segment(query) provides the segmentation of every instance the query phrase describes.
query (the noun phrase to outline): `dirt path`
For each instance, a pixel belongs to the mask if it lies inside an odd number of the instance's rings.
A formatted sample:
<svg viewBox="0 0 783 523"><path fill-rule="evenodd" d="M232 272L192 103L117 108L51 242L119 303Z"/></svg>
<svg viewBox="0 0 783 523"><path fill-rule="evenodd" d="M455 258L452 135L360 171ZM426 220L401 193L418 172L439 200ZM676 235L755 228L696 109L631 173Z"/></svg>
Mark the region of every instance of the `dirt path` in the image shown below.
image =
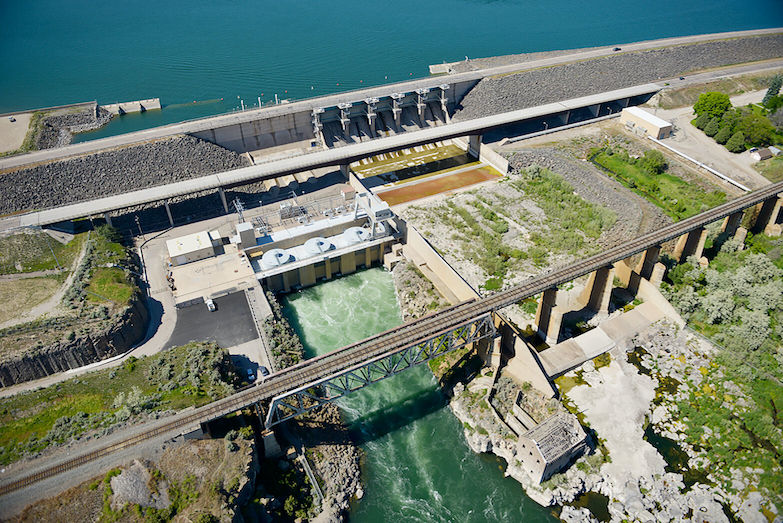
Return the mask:
<svg viewBox="0 0 783 523"><path fill-rule="evenodd" d="M70 268L70 273L68 277L52 297L40 304L12 319L0 325L0 329L9 327L31 321L42 316L56 311L60 304L63 296L72 284L76 273L76 269L83 261L89 239L83 243L79 255ZM38 271L35 273L26 273L17 276L23 277L33 277L50 274L55 274L60 271L53 270L51 271ZM18 275L7 275L10 276L16 276Z"/></svg>

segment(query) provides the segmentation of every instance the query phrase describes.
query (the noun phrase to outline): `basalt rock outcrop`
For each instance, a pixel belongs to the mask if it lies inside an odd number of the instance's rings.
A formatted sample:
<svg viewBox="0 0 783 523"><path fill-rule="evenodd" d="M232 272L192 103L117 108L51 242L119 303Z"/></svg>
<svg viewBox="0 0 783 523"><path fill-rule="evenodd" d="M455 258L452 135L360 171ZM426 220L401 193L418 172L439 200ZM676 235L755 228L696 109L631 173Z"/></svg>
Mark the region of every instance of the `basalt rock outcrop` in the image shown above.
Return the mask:
<svg viewBox="0 0 783 523"><path fill-rule="evenodd" d="M14 355L6 361L0 362L0 386L4 387L45 377L49 375L84 366L125 352L145 337L149 316L142 296L138 294L131 298L130 304L118 314L118 319L107 329L70 340L62 340L51 345L33 350L21 355Z"/></svg>

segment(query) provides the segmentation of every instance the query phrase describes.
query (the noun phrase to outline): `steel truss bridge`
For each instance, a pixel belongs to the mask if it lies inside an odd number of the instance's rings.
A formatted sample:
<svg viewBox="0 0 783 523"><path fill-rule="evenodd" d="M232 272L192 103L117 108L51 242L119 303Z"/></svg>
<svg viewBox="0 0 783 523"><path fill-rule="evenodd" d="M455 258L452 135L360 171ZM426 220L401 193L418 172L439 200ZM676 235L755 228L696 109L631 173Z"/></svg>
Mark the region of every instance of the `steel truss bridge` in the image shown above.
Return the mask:
<svg viewBox="0 0 783 523"><path fill-rule="evenodd" d="M494 335L491 319L492 313L512 304L627 258L772 198L783 192L783 182L779 182L739 197L700 214L666 226L593 256L531 279L522 284L481 299L461 303L324 355L310 359L270 375L266 381L189 412L182 412L133 435L118 439L100 448L41 468L31 474L11 479L0 486L0 496L156 437L169 437L195 430L205 423L233 412L270 400L272 406L266 420L269 427L316 407L474 341ZM316 387L322 388L323 397L307 392Z"/></svg>
<svg viewBox="0 0 783 523"><path fill-rule="evenodd" d="M452 328L442 330L434 333L422 340L404 346L398 350L387 352L334 374L274 397L270 404L265 423L267 429L275 425L331 402L344 396L450 352L483 339L495 337L496 331L492 315L486 314Z"/></svg>

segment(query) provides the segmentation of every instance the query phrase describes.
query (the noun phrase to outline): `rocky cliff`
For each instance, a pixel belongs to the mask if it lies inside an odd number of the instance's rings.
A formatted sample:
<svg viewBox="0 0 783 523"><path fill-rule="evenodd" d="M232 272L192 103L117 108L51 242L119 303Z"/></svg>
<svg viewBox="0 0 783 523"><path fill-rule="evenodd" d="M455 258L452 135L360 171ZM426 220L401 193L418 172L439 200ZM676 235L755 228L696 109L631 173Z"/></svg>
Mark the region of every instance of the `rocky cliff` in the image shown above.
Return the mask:
<svg viewBox="0 0 783 523"><path fill-rule="evenodd" d="M119 319L107 329L68 341L62 340L48 346L12 358L0 364L0 386L4 387L41 378L56 373L80 367L123 353L145 337L148 321L148 313L141 294L137 293L131 300L129 305L119 315Z"/></svg>

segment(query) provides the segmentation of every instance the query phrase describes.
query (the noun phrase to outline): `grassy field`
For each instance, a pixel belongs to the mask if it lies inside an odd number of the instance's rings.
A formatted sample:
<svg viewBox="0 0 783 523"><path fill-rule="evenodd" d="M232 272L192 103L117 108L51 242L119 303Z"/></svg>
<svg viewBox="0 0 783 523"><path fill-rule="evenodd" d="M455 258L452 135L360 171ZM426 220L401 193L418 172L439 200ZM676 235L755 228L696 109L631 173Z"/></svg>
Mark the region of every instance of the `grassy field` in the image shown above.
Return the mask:
<svg viewBox="0 0 783 523"><path fill-rule="evenodd" d="M54 295L62 283L61 278L52 276L5 281L0 281L0 303L11 305L0 307L0 324L25 313Z"/></svg>
<svg viewBox="0 0 783 523"><path fill-rule="evenodd" d="M93 274L87 287L88 295L87 299L90 301L102 302L106 299L118 304L127 304L132 296L133 290L133 285L129 280L127 275L122 269L116 268L97 268Z"/></svg>
<svg viewBox="0 0 783 523"><path fill-rule="evenodd" d="M605 149L592 156L592 161L619 181L624 185L653 203L675 220L680 220L697 214L724 202L725 194L717 190L708 192L697 186L669 173L651 174L637 165L630 162L625 155L615 153L610 155Z"/></svg>
<svg viewBox="0 0 783 523"><path fill-rule="evenodd" d="M754 168L767 179L774 183L783 181L783 156L779 156L754 164Z"/></svg>
<svg viewBox="0 0 783 523"><path fill-rule="evenodd" d="M0 464L8 464L28 453L34 453L90 431L101 430L145 412L183 408L194 405L199 406L233 392L237 378L227 353L212 343L192 343L165 352L159 355L139 359L131 358L121 366L94 372L39 390L19 394L0 400Z"/></svg>
<svg viewBox="0 0 783 523"><path fill-rule="evenodd" d="M0 238L0 274L10 274L22 272L30 272L54 269L58 269L57 260L62 268L68 269L77 257L86 237L86 233L80 234L67 244L63 244L44 233L35 233L33 234L17 234Z"/></svg>

